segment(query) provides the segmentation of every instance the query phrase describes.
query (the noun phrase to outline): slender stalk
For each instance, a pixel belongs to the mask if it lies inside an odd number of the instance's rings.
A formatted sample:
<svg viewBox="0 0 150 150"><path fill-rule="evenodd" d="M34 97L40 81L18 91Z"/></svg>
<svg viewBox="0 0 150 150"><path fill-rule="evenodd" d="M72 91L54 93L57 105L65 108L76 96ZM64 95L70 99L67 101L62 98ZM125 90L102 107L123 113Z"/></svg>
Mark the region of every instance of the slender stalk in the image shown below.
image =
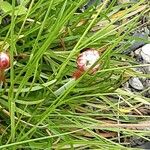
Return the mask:
<svg viewBox="0 0 150 150"><path fill-rule="evenodd" d="M53 93L57 96L58 96L62 94L71 87L71 85L75 82L75 78L71 78L69 81L57 90Z"/></svg>
<svg viewBox="0 0 150 150"><path fill-rule="evenodd" d="M14 58L13 56L15 51L15 44L14 37L15 33L14 35L15 19L15 1L13 0L12 2L12 6L13 10L12 11L11 24L10 28L11 32L10 31L11 40L10 55L10 69L11 67L10 72L10 82L9 95L8 100L9 98L9 103L10 109L9 107L10 112L11 126L11 141L14 142L15 140L15 108L14 93L13 91L14 87L14 70L13 66Z"/></svg>

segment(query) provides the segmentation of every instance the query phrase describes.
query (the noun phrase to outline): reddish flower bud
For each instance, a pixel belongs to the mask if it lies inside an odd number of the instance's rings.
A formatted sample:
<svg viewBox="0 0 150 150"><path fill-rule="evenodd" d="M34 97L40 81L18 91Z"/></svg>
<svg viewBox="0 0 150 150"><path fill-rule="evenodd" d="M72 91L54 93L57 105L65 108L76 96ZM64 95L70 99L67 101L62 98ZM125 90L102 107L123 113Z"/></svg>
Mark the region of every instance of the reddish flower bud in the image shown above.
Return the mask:
<svg viewBox="0 0 150 150"><path fill-rule="evenodd" d="M76 79L80 78L80 76L84 73L79 70L76 70L73 74L73 76L72 77Z"/></svg>
<svg viewBox="0 0 150 150"><path fill-rule="evenodd" d="M97 60L98 62L98 60L100 56L98 51L94 49L89 49L81 53L77 59L77 66L79 70L83 72L84 71L88 70ZM91 70L91 73L95 73L99 68L100 65L99 64L95 65Z"/></svg>
<svg viewBox="0 0 150 150"><path fill-rule="evenodd" d="M4 70L8 68L10 65L10 59L8 55L9 54L3 53L5 52L0 52L0 70Z"/></svg>

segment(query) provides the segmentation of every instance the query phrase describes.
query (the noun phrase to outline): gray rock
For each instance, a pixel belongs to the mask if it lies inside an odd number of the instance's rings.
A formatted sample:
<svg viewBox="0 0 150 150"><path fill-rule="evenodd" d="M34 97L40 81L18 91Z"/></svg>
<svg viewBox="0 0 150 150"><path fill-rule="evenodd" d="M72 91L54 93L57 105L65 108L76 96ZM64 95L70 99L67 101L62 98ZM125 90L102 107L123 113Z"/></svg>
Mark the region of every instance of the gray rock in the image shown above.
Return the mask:
<svg viewBox="0 0 150 150"><path fill-rule="evenodd" d="M144 88L143 84L142 83L139 79L140 78L134 77L133 77L129 79L129 83L131 87L132 86L134 89L139 90L143 90Z"/></svg>
<svg viewBox="0 0 150 150"><path fill-rule="evenodd" d="M137 147L140 148L141 148L145 150L150 150L150 142L147 142L139 146Z"/></svg>
<svg viewBox="0 0 150 150"><path fill-rule="evenodd" d="M130 143L133 148L138 147L141 145L145 144L146 142L143 138L139 138L139 137L134 136L132 137L131 137L130 141L131 139Z"/></svg>
<svg viewBox="0 0 150 150"><path fill-rule="evenodd" d="M134 38L135 36L135 39L129 43L132 45L124 52L122 53L128 54L132 53L131 52L136 50L146 44L145 40L148 40L148 36L147 33L143 33L135 32L133 35Z"/></svg>

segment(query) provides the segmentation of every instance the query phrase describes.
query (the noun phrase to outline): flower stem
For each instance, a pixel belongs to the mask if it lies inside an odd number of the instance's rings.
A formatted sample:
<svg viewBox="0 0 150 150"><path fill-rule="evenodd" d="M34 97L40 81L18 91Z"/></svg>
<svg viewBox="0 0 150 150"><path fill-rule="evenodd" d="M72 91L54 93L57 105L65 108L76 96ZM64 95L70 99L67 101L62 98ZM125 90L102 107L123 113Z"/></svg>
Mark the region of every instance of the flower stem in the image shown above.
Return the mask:
<svg viewBox="0 0 150 150"><path fill-rule="evenodd" d="M62 94L71 87L71 85L75 82L75 78L70 78L69 81L57 90L53 93L57 96L58 96Z"/></svg>
<svg viewBox="0 0 150 150"><path fill-rule="evenodd" d="M2 86L5 81L4 70L0 70L0 87L2 87Z"/></svg>

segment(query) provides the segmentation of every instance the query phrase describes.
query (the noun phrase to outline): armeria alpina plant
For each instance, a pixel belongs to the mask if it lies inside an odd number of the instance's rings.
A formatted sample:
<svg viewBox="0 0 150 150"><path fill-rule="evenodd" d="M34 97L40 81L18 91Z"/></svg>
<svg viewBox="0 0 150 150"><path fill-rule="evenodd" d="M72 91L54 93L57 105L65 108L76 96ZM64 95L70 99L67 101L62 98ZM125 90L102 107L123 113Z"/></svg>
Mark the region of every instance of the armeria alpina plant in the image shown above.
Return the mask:
<svg viewBox="0 0 150 150"><path fill-rule="evenodd" d="M77 79L81 76L82 76L83 73L87 71L91 68L90 72L88 73L93 74L97 73L95 72L98 71L100 64L98 64L92 68L91 67L99 60L100 56L98 51L94 49L90 48L92 49L88 49L83 52L80 54L79 55L76 60L77 68L77 70L73 73L72 78L68 81L70 82L68 82L56 91L54 92L56 96L60 95L61 94L71 86L75 81Z"/></svg>
<svg viewBox="0 0 150 150"><path fill-rule="evenodd" d="M91 68L93 64L94 66L94 62L95 63L99 60L100 56L99 52L96 50L91 48L90 50L90 48L86 50L80 54L79 55L76 62L77 62L77 66L78 70L80 70L82 72L86 71ZM99 68L100 65L98 64L92 68L90 72L91 73L96 73L96 72Z"/></svg>
<svg viewBox="0 0 150 150"><path fill-rule="evenodd" d="M1 83L5 81L5 78L4 74L5 70L9 68L10 64L10 59L8 54L4 52L0 52L0 83L3 84Z"/></svg>

